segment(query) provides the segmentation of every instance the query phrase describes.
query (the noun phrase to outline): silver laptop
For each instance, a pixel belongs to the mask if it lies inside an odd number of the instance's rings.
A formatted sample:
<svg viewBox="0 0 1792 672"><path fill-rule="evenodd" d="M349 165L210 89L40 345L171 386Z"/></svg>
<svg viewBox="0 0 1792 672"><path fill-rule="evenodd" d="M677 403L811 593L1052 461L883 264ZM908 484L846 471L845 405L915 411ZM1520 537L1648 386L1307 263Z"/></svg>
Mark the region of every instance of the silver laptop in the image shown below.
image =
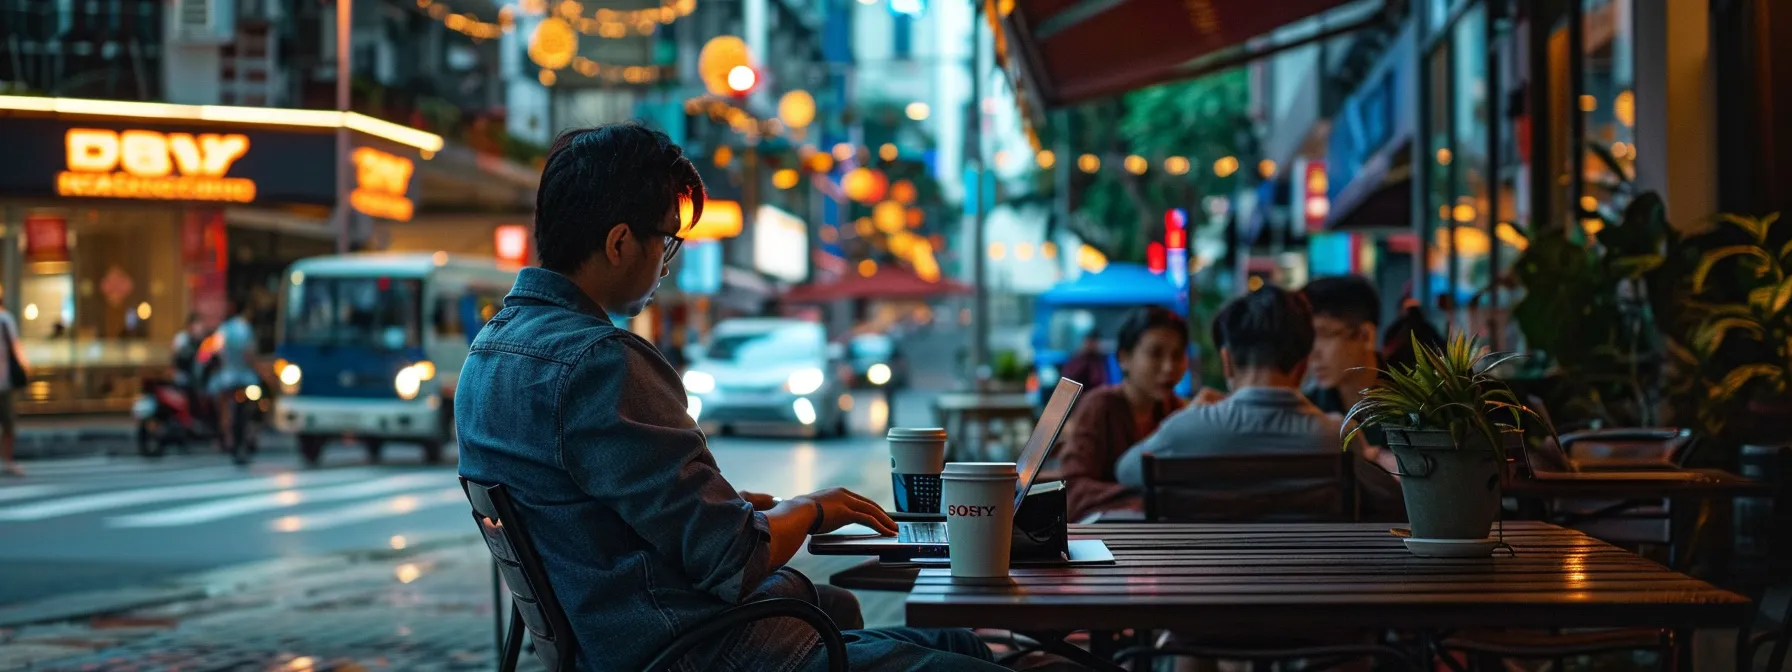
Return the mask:
<svg viewBox="0 0 1792 672"><path fill-rule="evenodd" d="M1054 445L1083 386L1079 383L1066 378L1059 381L1016 464L1017 477L1014 507L1018 511ZM896 543L903 545L941 546L948 543L947 527L945 522L899 522Z"/></svg>

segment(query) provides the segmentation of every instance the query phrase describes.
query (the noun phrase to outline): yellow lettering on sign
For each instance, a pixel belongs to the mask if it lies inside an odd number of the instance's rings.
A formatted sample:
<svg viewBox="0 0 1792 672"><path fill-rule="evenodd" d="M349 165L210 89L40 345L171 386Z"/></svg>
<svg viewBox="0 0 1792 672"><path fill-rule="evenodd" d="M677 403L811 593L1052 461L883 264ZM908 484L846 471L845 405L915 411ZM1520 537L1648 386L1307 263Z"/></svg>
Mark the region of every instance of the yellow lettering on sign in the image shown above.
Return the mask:
<svg viewBox="0 0 1792 672"><path fill-rule="evenodd" d="M366 147L355 149L351 156L356 169L357 187L350 195L350 204L356 210L370 216L399 221L410 221L414 211L414 205L407 195L414 168L413 160Z"/></svg>
<svg viewBox="0 0 1792 672"><path fill-rule="evenodd" d="M65 136L67 170L57 176L57 193L72 197L253 202L257 186L249 179L225 177L231 165L249 150L248 138L240 134L209 134L165 133L143 130L75 129L70 129Z"/></svg>

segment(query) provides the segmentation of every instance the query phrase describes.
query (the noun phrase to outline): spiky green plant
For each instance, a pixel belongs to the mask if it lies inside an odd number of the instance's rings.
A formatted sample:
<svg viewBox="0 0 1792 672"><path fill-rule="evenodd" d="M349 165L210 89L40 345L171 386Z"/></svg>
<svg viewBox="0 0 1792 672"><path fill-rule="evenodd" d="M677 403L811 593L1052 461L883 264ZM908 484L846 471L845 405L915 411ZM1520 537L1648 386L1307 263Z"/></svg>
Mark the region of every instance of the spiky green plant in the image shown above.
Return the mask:
<svg viewBox="0 0 1792 672"><path fill-rule="evenodd" d="M1508 386L1488 373L1495 368L1522 355L1499 352L1476 354L1477 346L1468 336L1457 332L1442 348L1427 347L1414 338L1413 347L1420 357L1412 367L1394 366L1382 371L1382 377L1349 411L1344 424L1350 428L1342 443L1346 450L1362 428L1372 425L1420 430L1447 430L1459 447L1472 431L1485 437L1496 452L1504 451L1499 432L1519 429L1526 414L1542 422L1542 418L1521 403ZM1496 415L1508 415L1512 421L1496 420Z"/></svg>

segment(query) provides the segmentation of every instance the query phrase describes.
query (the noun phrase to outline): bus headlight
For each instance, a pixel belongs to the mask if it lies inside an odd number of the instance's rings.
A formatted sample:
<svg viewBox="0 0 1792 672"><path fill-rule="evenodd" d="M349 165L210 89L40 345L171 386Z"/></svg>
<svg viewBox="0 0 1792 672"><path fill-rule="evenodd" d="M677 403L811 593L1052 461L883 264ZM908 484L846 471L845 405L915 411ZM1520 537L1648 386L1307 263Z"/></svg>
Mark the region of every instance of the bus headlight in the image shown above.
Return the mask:
<svg viewBox="0 0 1792 672"><path fill-rule="evenodd" d="M685 373L682 380L687 391L697 394L707 394L715 389L715 379L711 374L698 370L692 369Z"/></svg>
<svg viewBox="0 0 1792 672"><path fill-rule="evenodd" d="M421 381L426 381L433 380L437 373L435 364L428 360L423 360L412 365L412 368L416 370L418 376Z"/></svg>
<svg viewBox="0 0 1792 672"><path fill-rule="evenodd" d="M825 382L823 372L819 369L812 368L797 371L791 375L787 381L786 388L790 393L798 395L807 395L819 390Z"/></svg>
<svg viewBox="0 0 1792 672"><path fill-rule="evenodd" d="M277 376L284 392L288 394L295 393L302 380L302 371L298 365L289 362L281 366L277 372Z"/></svg>
<svg viewBox="0 0 1792 672"><path fill-rule="evenodd" d="M395 391L403 400L410 400L416 398L421 388L422 379L416 367L408 366L399 370L395 377L394 384Z"/></svg>

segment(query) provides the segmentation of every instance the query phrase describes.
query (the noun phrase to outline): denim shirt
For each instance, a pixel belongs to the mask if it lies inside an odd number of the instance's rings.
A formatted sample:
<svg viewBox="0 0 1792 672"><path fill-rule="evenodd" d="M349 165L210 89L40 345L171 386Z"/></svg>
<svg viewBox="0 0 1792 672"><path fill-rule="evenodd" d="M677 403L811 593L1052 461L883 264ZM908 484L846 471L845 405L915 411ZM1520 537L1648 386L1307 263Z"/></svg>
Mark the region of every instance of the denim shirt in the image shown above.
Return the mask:
<svg viewBox="0 0 1792 672"><path fill-rule="evenodd" d="M458 381L455 409L460 445L460 473L471 480L507 485L546 569L548 580L577 637L580 670L637 669L680 633L690 630L733 605L758 596L814 597L814 587L797 573L771 571L768 520L743 500L719 471L702 432L688 414L680 378L650 343L617 326L569 278L541 268L523 269L500 311L480 330ZM819 641L814 632L787 618L752 624L685 658L686 669L787 669L796 667Z"/></svg>

